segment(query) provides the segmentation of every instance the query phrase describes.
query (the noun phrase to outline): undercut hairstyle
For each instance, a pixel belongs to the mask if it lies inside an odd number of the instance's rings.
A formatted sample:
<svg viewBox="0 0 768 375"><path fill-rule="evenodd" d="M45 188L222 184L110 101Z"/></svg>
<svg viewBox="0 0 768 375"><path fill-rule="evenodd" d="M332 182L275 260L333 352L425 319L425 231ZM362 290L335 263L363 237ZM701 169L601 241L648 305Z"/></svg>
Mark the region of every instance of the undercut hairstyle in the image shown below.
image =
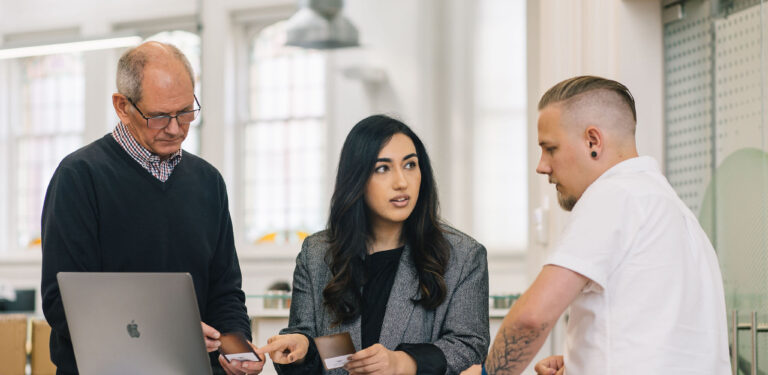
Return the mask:
<svg viewBox="0 0 768 375"><path fill-rule="evenodd" d="M130 49L122 55L118 62L116 82L118 92L136 103L142 100L142 88L143 72L146 65L154 53L148 53L145 48L139 46ZM183 64L188 74L193 87L194 88L195 83L193 70L190 63L182 51L175 46L171 44L159 42L152 42L159 44L177 60Z"/></svg>
<svg viewBox="0 0 768 375"><path fill-rule="evenodd" d="M437 189L429 158L424 145L412 130L401 121L382 115L374 115L360 121L349 133L342 148L331 205L327 231L329 247L324 259L331 271L332 277L323 290L323 303L334 317L333 325L351 321L361 314L362 298L361 291L365 283L364 262L372 234L370 211L365 202L364 194L367 183L374 170L379 153L395 134L402 134L410 138L415 146L421 178L418 199L413 211L403 224L402 239L411 250L410 255L415 265L419 281L418 290L420 296L412 301L428 309L436 309L446 298L446 286L444 277L450 256L450 245L444 235L442 221L439 216L439 206Z"/></svg>
<svg viewBox="0 0 768 375"><path fill-rule="evenodd" d="M615 102L614 107L626 105L626 108L617 108L631 111L632 131L634 135L634 128L637 121L637 116L634 98L628 88L624 85L616 81L595 76L578 76L560 82L548 90L541 98L538 104L538 109L541 110L552 104L560 103L564 103L567 108L572 106L583 93L600 91L607 92L620 100L606 100L609 102Z"/></svg>

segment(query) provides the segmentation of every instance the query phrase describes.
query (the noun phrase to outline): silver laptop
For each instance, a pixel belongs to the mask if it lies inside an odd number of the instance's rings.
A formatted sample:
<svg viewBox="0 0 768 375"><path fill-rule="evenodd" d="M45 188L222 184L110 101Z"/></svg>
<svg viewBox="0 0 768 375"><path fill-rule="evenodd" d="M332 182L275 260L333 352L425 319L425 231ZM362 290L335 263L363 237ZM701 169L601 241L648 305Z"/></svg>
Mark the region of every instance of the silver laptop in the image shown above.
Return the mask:
<svg viewBox="0 0 768 375"><path fill-rule="evenodd" d="M83 375L100 374L158 374L211 375L211 369L202 333L199 313L192 278L188 273L111 273L59 272L57 277L79 372Z"/></svg>

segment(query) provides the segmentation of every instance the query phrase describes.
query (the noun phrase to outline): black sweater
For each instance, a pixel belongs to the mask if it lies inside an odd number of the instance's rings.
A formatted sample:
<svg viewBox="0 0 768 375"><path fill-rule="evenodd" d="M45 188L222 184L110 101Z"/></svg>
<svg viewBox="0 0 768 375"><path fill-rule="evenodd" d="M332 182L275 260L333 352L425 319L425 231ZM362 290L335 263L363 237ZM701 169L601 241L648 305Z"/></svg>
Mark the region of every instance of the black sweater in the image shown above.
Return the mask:
<svg viewBox="0 0 768 375"><path fill-rule="evenodd" d="M62 161L53 175L46 194L42 217L42 243L43 255L41 288L44 315L52 327L50 347L52 360L58 366L58 374L77 373L73 350L55 275L61 271L124 272L188 272L192 275L202 320L221 332L240 331L250 338L250 328L241 287L241 275L235 249L225 184L217 170L199 157L186 152L166 182L159 181L129 156L113 138L110 134L72 153Z"/></svg>

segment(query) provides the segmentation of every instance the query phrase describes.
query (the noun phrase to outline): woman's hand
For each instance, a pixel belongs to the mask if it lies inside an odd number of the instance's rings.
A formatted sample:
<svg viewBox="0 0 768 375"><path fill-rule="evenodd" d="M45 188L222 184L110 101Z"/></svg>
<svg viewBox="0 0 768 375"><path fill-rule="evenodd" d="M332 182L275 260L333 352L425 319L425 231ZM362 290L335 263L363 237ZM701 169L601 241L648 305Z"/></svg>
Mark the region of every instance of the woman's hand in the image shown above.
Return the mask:
<svg viewBox="0 0 768 375"><path fill-rule="evenodd" d="M349 357L349 361L344 367L351 375L366 374L386 375L405 374L415 374L417 369L415 360L409 355L401 351L391 351L380 344L375 344L365 349L357 352Z"/></svg>
<svg viewBox="0 0 768 375"><path fill-rule="evenodd" d="M535 365L534 369L538 375L560 375L564 374L564 368L565 370L563 355L557 356L551 356L544 359L540 361Z"/></svg>
<svg viewBox="0 0 768 375"><path fill-rule="evenodd" d="M462 371L460 375L478 375L482 374L482 369L481 365L477 364L476 364L467 369L463 371Z"/></svg>
<svg viewBox="0 0 768 375"><path fill-rule="evenodd" d="M218 358L219 362L227 375L253 375L260 374L263 368L265 362L265 358L263 354L257 354L261 360L260 362L248 361L241 361L233 360L229 362L220 354ZM249 342L252 348L256 350L256 346Z"/></svg>
<svg viewBox="0 0 768 375"><path fill-rule="evenodd" d="M279 364L301 363L304 359L308 351L309 343L307 337L302 334L287 334L270 337L267 344L263 347L256 350L258 354L268 353L273 362Z"/></svg>

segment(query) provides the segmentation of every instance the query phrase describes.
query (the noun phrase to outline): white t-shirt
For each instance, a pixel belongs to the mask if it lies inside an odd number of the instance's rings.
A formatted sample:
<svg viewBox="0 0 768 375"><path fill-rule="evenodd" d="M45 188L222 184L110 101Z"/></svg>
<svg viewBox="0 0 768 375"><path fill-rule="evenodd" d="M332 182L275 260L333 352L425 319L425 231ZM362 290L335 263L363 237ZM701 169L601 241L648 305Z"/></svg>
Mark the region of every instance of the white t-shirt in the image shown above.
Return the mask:
<svg viewBox="0 0 768 375"><path fill-rule="evenodd" d="M588 187L575 206L562 238L548 263L570 269L591 280L571 305L566 335L565 366L567 375L630 374L730 374L726 312L722 279L715 251L696 218L678 197L658 168L655 160L649 157L638 157L621 162L607 171Z"/></svg>

